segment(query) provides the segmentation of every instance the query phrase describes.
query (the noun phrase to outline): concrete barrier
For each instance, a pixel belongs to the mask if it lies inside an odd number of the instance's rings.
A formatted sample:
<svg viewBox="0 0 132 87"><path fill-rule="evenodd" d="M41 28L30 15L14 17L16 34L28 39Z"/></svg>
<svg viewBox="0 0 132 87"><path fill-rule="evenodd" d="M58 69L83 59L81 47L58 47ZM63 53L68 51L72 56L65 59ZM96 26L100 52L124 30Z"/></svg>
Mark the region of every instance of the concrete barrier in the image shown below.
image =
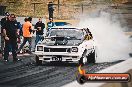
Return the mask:
<svg viewBox="0 0 132 87"><path fill-rule="evenodd" d="M101 83L97 82L99 83L95 82L87 82L82 85L81 86L78 82L77 84L77 81L74 81L70 83L63 86L61 87L132 87L132 79L130 82L126 83L111 83L99 82ZM131 77L132 75L132 58L130 58L125 61L114 65L102 70L96 73L127 73L125 72L130 73Z"/></svg>

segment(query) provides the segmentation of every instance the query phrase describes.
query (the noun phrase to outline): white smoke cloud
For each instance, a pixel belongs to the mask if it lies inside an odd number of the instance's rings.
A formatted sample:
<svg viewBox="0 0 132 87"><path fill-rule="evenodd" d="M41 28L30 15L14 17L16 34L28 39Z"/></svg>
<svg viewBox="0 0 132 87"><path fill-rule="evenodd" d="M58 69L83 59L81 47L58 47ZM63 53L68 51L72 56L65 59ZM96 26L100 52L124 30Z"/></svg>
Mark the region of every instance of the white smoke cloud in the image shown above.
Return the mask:
<svg viewBox="0 0 132 87"><path fill-rule="evenodd" d="M109 62L119 60L124 60L129 58L129 53L131 53L132 51L130 39L125 35L126 34L122 31L126 29L122 28L119 22L119 21L116 20L116 16L112 15L111 15L108 13L104 12L100 12L98 16L94 17L89 16L81 17L79 27L88 27L92 33L96 43L97 47L97 62Z"/></svg>

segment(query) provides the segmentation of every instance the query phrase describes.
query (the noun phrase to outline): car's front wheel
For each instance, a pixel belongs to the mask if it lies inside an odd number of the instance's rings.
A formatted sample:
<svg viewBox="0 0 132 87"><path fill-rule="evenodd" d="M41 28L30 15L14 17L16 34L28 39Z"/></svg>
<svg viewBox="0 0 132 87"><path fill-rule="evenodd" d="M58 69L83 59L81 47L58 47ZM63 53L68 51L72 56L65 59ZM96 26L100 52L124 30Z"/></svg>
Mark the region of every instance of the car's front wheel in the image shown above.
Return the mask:
<svg viewBox="0 0 132 87"><path fill-rule="evenodd" d="M35 61L36 59L36 65L42 65L42 60L39 60L39 58L36 54Z"/></svg>
<svg viewBox="0 0 132 87"><path fill-rule="evenodd" d="M87 57L87 62L90 63L95 63L96 55L95 49L94 51L90 53Z"/></svg>
<svg viewBox="0 0 132 87"><path fill-rule="evenodd" d="M79 65L85 65L87 62L87 54L86 56L87 50L85 50L82 56L79 61Z"/></svg>

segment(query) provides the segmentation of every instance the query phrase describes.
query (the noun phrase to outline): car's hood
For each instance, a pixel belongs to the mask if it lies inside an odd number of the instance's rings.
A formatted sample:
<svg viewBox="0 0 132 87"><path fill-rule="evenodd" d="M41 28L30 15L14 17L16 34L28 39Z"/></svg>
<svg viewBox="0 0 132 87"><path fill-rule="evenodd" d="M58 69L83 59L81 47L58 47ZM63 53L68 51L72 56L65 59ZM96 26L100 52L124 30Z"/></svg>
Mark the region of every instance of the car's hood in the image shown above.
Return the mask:
<svg viewBox="0 0 132 87"><path fill-rule="evenodd" d="M55 37L57 36L53 37L45 38L45 40L39 44L43 44L51 46L56 46L60 45L65 46L78 46L84 41L82 39L78 39L75 37L63 37L61 36L57 37L59 36Z"/></svg>

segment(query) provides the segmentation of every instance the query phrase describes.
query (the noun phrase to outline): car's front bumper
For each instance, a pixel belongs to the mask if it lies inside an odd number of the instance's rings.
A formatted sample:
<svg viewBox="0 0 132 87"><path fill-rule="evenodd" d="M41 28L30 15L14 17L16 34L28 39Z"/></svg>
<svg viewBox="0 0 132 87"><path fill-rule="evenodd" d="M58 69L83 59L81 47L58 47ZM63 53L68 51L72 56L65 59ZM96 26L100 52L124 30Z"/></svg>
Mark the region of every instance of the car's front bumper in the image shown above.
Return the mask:
<svg viewBox="0 0 132 87"><path fill-rule="evenodd" d="M53 52L45 52L41 53L39 52L35 52L35 53L39 58L39 60L41 60L45 62L58 61L72 62L78 62L80 59L81 55L77 53L65 53L61 52L63 53L59 52L60 53L56 52L52 53Z"/></svg>

